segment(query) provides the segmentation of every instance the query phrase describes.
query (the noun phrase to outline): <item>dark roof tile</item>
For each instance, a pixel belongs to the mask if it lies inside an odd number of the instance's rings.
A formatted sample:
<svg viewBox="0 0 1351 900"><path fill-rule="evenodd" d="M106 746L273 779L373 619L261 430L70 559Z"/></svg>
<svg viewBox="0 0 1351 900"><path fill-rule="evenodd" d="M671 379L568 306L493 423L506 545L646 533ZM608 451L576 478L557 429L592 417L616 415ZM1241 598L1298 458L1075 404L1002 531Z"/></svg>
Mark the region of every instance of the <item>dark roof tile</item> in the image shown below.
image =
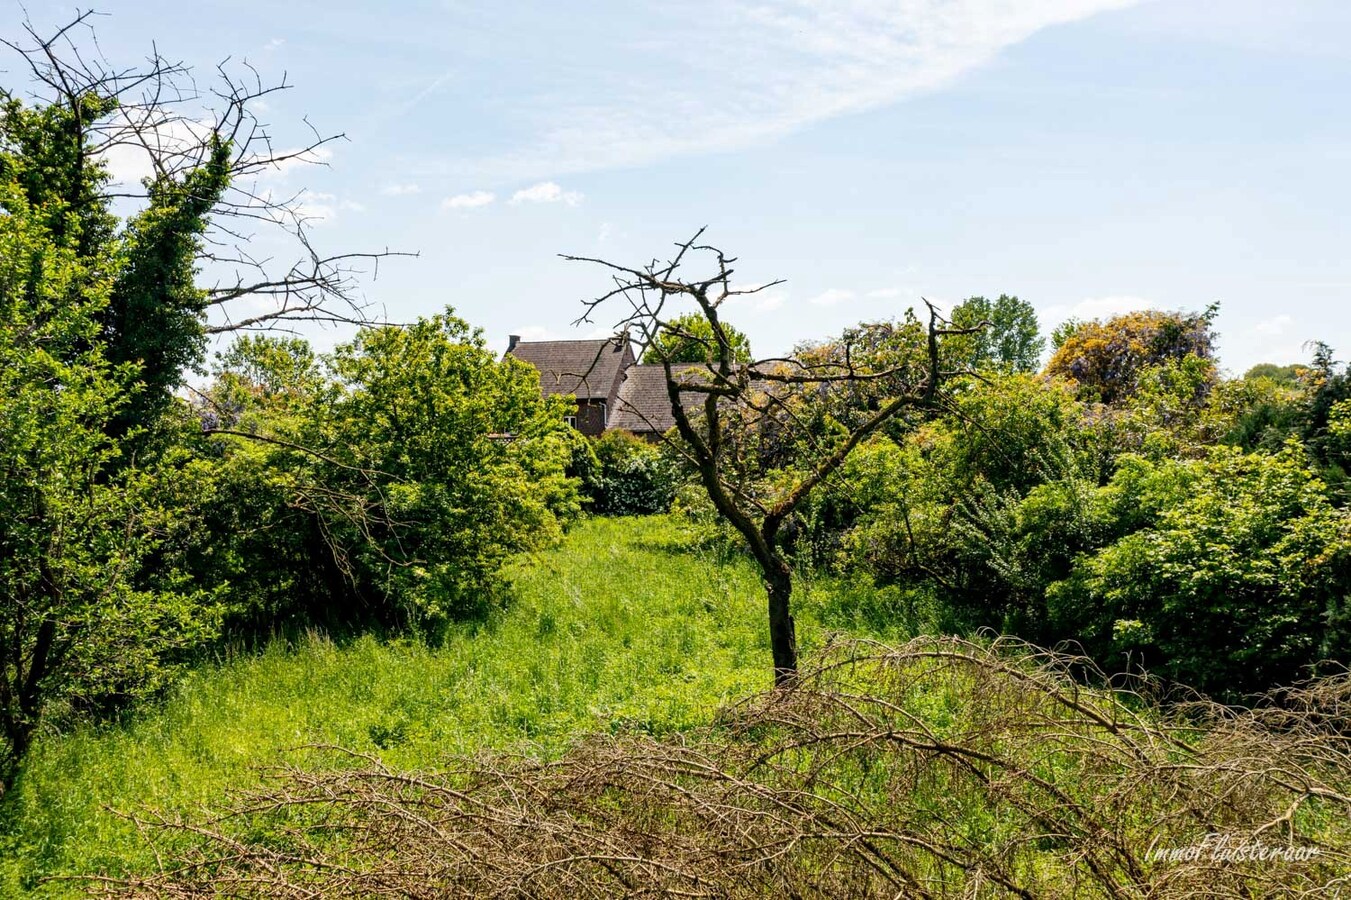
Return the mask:
<svg viewBox="0 0 1351 900"><path fill-rule="evenodd" d="M663 434L675 425L665 381L664 368L660 365L634 365L629 368L620 389L609 424L611 428L627 430L636 434L647 433ZM701 394L686 393L684 406L688 410L701 403ZM680 364L672 367L678 374L704 368L703 364Z"/></svg>
<svg viewBox="0 0 1351 900"><path fill-rule="evenodd" d="M608 399L626 363L633 360L624 340L614 338L591 340L518 342L508 353L533 365L540 373L541 390L544 396L572 394L581 399Z"/></svg>

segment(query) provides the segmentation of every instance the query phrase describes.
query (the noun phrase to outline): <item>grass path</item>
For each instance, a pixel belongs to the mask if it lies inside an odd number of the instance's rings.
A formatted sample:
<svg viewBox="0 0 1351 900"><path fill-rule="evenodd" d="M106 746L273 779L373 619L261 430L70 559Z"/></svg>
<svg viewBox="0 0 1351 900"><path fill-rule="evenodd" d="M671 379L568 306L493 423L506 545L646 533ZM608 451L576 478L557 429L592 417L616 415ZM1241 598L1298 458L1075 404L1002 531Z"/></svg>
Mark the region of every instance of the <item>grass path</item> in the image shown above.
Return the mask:
<svg viewBox="0 0 1351 900"><path fill-rule="evenodd" d="M583 732L640 728L657 734L703 724L723 703L768 686L770 658L759 579L749 563L688 549L669 518L653 518L588 521L575 529L560 548L520 561L513 570L517 599L495 622L454 632L441 647L364 637L340 646L320 636L200 668L160 705L143 711L128 722L42 738L0 811L0 896L19 896L43 874L124 870L153 864L129 823L110 812L151 808L189 812L220 803L229 790L257 783L260 767L307 743L329 743L375 753L391 765L409 769L434 767L454 756L487 748L552 756ZM821 619L842 605L828 589L805 590L797 611L801 644L808 649L821 640ZM58 893L50 882L39 893Z"/></svg>

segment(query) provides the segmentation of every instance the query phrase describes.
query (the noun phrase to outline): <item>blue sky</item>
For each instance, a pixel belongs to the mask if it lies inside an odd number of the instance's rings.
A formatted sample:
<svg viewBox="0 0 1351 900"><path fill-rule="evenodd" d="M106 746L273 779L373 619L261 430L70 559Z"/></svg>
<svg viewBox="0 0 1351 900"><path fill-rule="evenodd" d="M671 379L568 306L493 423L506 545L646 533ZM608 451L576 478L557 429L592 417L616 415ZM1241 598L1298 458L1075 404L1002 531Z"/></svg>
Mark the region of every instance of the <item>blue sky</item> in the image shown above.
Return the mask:
<svg viewBox="0 0 1351 900"><path fill-rule="evenodd" d="M101 49L112 60L135 60L151 46L207 71L222 57L245 58L267 77L286 72L296 89L271 99L266 115L283 143L302 140L301 117L347 137L320 166L278 174L276 190L308 189L317 240L334 251L390 247L422 255L385 266L365 290L396 321L452 306L500 347L510 332L533 337L589 336L596 327L570 328L581 299L605 288L603 272L556 258L561 251L641 263L707 224L710 239L740 257L744 284L784 278L787 284L728 314L766 355L858 322L898 316L921 296L946 304L974 294L1014 293L1037 306L1045 333L1069 315L1095 316L1143 306L1196 309L1218 300L1221 362L1236 373L1259 361L1307 360L1304 342L1320 338L1351 357L1351 115L1351 4L1329 0L798 0L556 3L452 0L398 3L112 0L98 6ZM38 25L60 21L69 11L55 4L29 8ZM10 0L8 7L6 34L15 33L23 12ZM346 334L330 332L316 337L324 346Z"/></svg>

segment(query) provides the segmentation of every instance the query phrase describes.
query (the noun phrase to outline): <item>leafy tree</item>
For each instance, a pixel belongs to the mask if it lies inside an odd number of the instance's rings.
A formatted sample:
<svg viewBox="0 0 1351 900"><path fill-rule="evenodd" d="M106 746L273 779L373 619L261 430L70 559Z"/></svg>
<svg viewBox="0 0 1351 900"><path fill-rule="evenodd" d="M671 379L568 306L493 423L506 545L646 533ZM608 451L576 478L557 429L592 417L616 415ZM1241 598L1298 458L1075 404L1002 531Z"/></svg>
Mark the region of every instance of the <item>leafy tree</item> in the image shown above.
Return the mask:
<svg viewBox="0 0 1351 900"><path fill-rule="evenodd" d="M1204 455L1206 448L1219 440L1232 424L1222 415L1215 415L1214 391L1218 382L1217 366L1210 359L1191 354L1181 358L1145 368L1138 373L1135 390L1101 418L1102 431L1110 437L1116 452L1140 453L1154 458Z"/></svg>
<svg viewBox="0 0 1351 900"><path fill-rule="evenodd" d="M1073 457L1078 468L1096 468L1101 450L1082 403L1075 398L1071 385L1057 379L1044 379L1024 374L992 376L955 394L949 412L934 425L950 434L942 444L942 464L950 473L947 479L948 498L959 501L977 481L984 481L1001 491L1012 489L1021 494L1055 476L1065 457Z"/></svg>
<svg viewBox="0 0 1351 900"><path fill-rule="evenodd" d="M674 363L700 363L709 362L717 358L718 344L712 329L705 318L697 313L688 313L677 317L666 323L656 334L640 361L645 364L659 364L664 360ZM734 362L742 363L750 362L752 355L748 338L733 326L723 323Z"/></svg>
<svg viewBox="0 0 1351 900"><path fill-rule="evenodd" d="M1291 435L1297 435L1303 414L1305 390L1299 382L1292 383L1258 374L1254 376L1251 372L1243 378L1225 380L1217 384L1207 403L1207 414L1213 421L1213 429L1219 441L1249 451L1278 452Z"/></svg>
<svg viewBox="0 0 1351 900"><path fill-rule="evenodd" d="M1214 338L1211 327L1219 308L1213 304L1200 314L1146 310L1123 314L1104 321L1095 320L1078 324L1071 333L1064 335L1046 368L1046 373L1075 380L1088 395L1106 404L1115 403L1131 395L1137 388L1141 373L1149 368L1192 355L1212 360Z"/></svg>
<svg viewBox="0 0 1351 900"><path fill-rule="evenodd" d="M0 535L0 779L18 764L40 722L55 709L105 710L163 686L174 665L215 632L221 602L262 624L295 611L430 625L481 609L502 595L501 565L508 554L548 539L578 507L574 484L563 475L567 434L558 402L541 400L536 372L513 360L498 362L466 324L447 313L405 328L367 328L328 358L317 358L303 342L250 339L227 357L221 379L197 401L197 417L175 395L187 370L200 365L208 335L298 321L362 321L362 307L351 290L355 264L384 254L322 256L310 243L300 199L276 202L244 180L286 161L304 161L325 139L279 154L248 106L276 88L224 80L213 89L215 111L198 105L186 71L155 56L142 69L112 69L76 46L86 13L48 38L27 29L29 44L2 42L25 63L37 86L34 101L0 92ZM244 248L256 223L278 228L301 248L298 262L276 269ZM139 189L112 185L102 159L112 147L143 148L150 169ZM252 312L232 315L244 299ZM197 283L206 268L215 283Z"/></svg>
<svg viewBox="0 0 1351 900"><path fill-rule="evenodd" d="M52 199L39 209L31 205L11 173L0 188L0 382L0 729L0 788L30 747L34 732L53 704L100 706L111 698L135 698L162 686L175 658L211 633L214 619L202 593L191 589L152 591L138 583L138 576L172 513L154 504L153 474L139 470L108 431L126 403L138 374L135 364L110 362L97 338L115 280L113 261L104 256L96 264L81 252L78 227L53 234Z"/></svg>
<svg viewBox="0 0 1351 900"><path fill-rule="evenodd" d="M563 422L566 400L540 397L537 371L513 358L498 360L486 347L481 334L448 312L405 327L367 328L326 358L316 357L302 341L247 337L222 356L223 369L198 403L200 417L223 451L219 537L242 498L249 526L242 532L260 546L240 546L224 561L233 569L213 577L244 580L252 586L237 602L251 605L263 622L290 615L347 624L372 617L390 624L431 625L480 613L504 594L500 571L509 554L546 543L579 508L575 483L565 476L571 433ZM265 554L285 576L269 575L277 584L252 584L248 567Z"/></svg>
<svg viewBox="0 0 1351 900"><path fill-rule="evenodd" d="M953 308L950 319L954 327L962 329L982 327L969 334L955 337L948 342L951 356L957 364L975 370L988 369L1005 372L1033 372L1038 369L1045 340L1041 336L1035 309L1030 304L1015 297L1001 294L994 302L979 296L969 298Z"/></svg>
<svg viewBox="0 0 1351 900"><path fill-rule="evenodd" d="M1069 338L1085 323L1076 317L1071 317L1054 328L1050 337L1051 346L1053 351L1059 350Z"/></svg>
<svg viewBox="0 0 1351 900"><path fill-rule="evenodd" d="M1351 395L1351 366L1338 363L1330 346L1315 342L1312 361L1307 365L1279 367L1255 366L1242 379L1223 383L1211 404L1222 427L1224 440L1247 449L1277 452L1292 436L1303 443L1338 504L1351 497L1351 445L1345 440L1344 425L1339 424Z"/></svg>
<svg viewBox="0 0 1351 900"><path fill-rule="evenodd" d="M328 430L332 455L346 467L326 465L324 483L341 485L370 504L382 523L370 542L357 530L348 529L363 570L375 589L428 617L461 616L500 597L497 575L509 554L536 546L558 532L558 518L577 512L576 488L563 474L569 456L565 398L541 399L536 369L512 357L499 361L487 347L481 333L448 312L405 327L367 328L334 352L330 366L341 391L321 425Z"/></svg>
<svg viewBox="0 0 1351 900"><path fill-rule="evenodd" d="M50 211L54 239L70 234L72 249L86 260L117 258L112 283L96 314L107 358L113 363L133 363L142 387L127 398L110 427L120 435L162 413L185 368L197 362L203 346L206 293L194 286L195 264L208 215L228 185L229 143L214 137L207 163L176 178L157 178L149 187L147 207L130 217L121 229L109 210L106 169L88 148L88 121L105 119L118 109L114 99L92 94L70 103L28 107L10 97L0 108L0 179L8 173L31 208Z"/></svg>
<svg viewBox="0 0 1351 900"><path fill-rule="evenodd" d="M1307 367L1297 364L1292 364L1281 366L1270 363L1261 363L1251 367L1243 376L1243 380L1269 379L1282 385L1293 386L1298 384L1301 372Z"/></svg>
<svg viewBox="0 0 1351 900"><path fill-rule="evenodd" d="M1345 439L1345 411L1347 402L1351 400L1351 363L1340 367L1330 346L1319 342L1314 345L1313 361L1307 372L1306 390L1308 395L1301 423L1301 438L1320 467L1324 478L1330 482L1340 497L1344 499L1351 494L1351 445Z"/></svg>
<svg viewBox="0 0 1351 900"><path fill-rule="evenodd" d="M146 436L157 417L169 410L186 371L201 364L207 335L298 321L363 321L362 304L352 288L357 265L389 254L321 254L310 239L302 195L278 196L255 183L259 174L288 163L314 161L316 150L333 138L319 137L295 150L275 151L273 135L253 114L254 105L286 85L263 85L251 69L245 82L231 77L223 65L205 104L188 70L153 54L143 66L117 69L79 43L97 43L89 24L92 13L83 12L48 36L26 24L24 41L0 41L32 76L34 101L21 101L17 87L0 88L0 178L12 184L44 223L53 239L90 264L105 264L112 281L96 315L105 356L113 364L134 363L140 388L126 396L108 429L119 438L135 430ZM138 185L112 185L104 160L112 149L141 156L148 175ZM248 245L263 234L272 246L292 246L297 256L255 254ZM113 213L113 201L132 210L123 220ZM198 284L203 269L209 269L212 282Z"/></svg>
<svg viewBox="0 0 1351 900"><path fill-rule="evenodd" d="M204 521L193 506L211 494L210 461L193 458L182 406L174 397L186 370L200 363L207 334L301 318L339 320L351 309L352 256L323 257L309 242L298 199L277 202L244 181L273 165L309 157L322 138L295 152L273 152L269 133L251 114L249 105L277 87L239 83L223 73L207 109L184 69L153 55L143 67L115 68L78 45L82 35L93 44L87 12L45 37L26 25L20 41L0 40L31 78L31 92L18 84L0 88L0 441L0 724L5 732L0 764L12 770L26 751L35 728L54 709L105 709L163 686L173 663L212 633L220 583L189 580L193 552L210 557L209 538L190 534L188 525ZM260 261L243 249L257 229L275 227L301 247L298 263L273 269L275 257ZM114 147L144 153L147 175L139 185L113 185L103 160ZM233 322L230 310L245 298L253 312ZM196 283L204 266L219 280L211 287Z"/></svg>
<svg viewBox="0 0 1351 900"><path fill-rule="evenodd" d="M851 561L883 584L922 585L941 607L940 623L945 629L1002 628L1032 637L1046 617L1035 610L1042 607L1045 586L1068 571L1062 556L1086 545L1087 537L1073 534L1084 518L1070 504L1096 488L1108 447L1070 385L1020 374L992 376L953 392L947 412L896 441L877 440L850 461L844 480L858 512L842 541ZM1054 524L1055 534L1039 532L1044 524ZM1040 492L1039 498L1024 508L1024 500Z"/></svg>
<svg viewBox="0 0 1351 900"><path fill-rule="evenodd" d="M773 444L778 453L766 457L772 465L790 465L801 444L841 427L852 428L868 421L901 386L924 380L932 365L928 329L913 310L908 310L900 319L859 324L847 328L837 337L822 341L800 343L794 348L793 358L806 369L835 370L856 370L882 373L885 377L852 379L833 384L829 391L798 391L794 397L793 412L803 427L781 430ZM923 418L926 414L913 410L904 410L882 426L885 433L901 434L911 426L912 412ZM951 376L959 373L940 363L940 369Z"/></svg>

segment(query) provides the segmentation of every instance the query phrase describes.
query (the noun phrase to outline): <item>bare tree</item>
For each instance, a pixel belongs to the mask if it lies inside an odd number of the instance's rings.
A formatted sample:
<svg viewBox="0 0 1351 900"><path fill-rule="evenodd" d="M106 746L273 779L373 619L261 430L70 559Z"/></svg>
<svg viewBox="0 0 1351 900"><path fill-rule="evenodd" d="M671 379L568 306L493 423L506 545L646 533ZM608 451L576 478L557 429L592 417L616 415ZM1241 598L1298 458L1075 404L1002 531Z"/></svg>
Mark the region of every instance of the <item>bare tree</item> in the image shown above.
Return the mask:
<svg viewBox="0 0 1351 900"><path fill-rule="evenodd" d="M15 53L29 71L34 88L27 102L72 109L76 132L68 136L80 149L65 177L68 192L82 200L94 199L132 204L146 201L156 184L178 179L207 165L219 146L228 147L227 188L212 206L199 263L206 280L203 330L208 334L292 327L302 322L364 324L380 319L359 290L362 276L374 276L382 259L406 254L379 251L328 253L316 248L310 231L315 218L304 191L281 193L267 178L300 164L325 165L328 145L346 139L343 134L323 134L305 120L306 136L293 145L279 146L268 123L259 118L264 98L291 88L285 77L268 83L250 63L220 62L209 87L200 88L190 67L166 58L154 46L144 63L129 67L116 66L104 57L93 30L94 12L84 10L50 34L41 34L31 22L24 22L22 39L0 39L0 45ZM100 176L86 164L116 158L134 161L145 175L140 184L124 184ZM12 91L0 87L0 103L21 99ZM290 248L277 254L277 244Z"/></svg>
<svg viewBox="0 0 1351 900"><path fill-rule="evenodd" d="M738 348L721 316L728 301L773 287L781 282L738 288L733 281L735 258L701 241L704 229L679 245L671 260L634 268L595 258L564 255L565 259L601 265L612 274L613 288L586 303L581 323L612 303L627 304L616 326L639 342L641 352L664 368L666 387L679 440L673 443L693 466L716 509L744 539L764 578L776 685L792 684L799 664L791 605L793 569L781 539L781 530L817 486L836 475L853 449L905 410L932 411L941 405L940 385L948 375L940 366L939 343L944 336L975 330L947 328L931 304L922 359L889 360L874 353L855 353L862 339L877 328L855 330L832 353L816 354L812 359L768 358L738 363ZM826 432L814 424L812 410L866 386L871 399L863 415ZM764 445L770 442L792 444L792 465L784 469L782 478L765 479L761 463ZM690 365L674 362L664 348L678 344L704 346L707 362ZM679 320L692 306L709 328L693 330ZM706 274L694 277L684 274L698 260L710 264Z"/></svg>

